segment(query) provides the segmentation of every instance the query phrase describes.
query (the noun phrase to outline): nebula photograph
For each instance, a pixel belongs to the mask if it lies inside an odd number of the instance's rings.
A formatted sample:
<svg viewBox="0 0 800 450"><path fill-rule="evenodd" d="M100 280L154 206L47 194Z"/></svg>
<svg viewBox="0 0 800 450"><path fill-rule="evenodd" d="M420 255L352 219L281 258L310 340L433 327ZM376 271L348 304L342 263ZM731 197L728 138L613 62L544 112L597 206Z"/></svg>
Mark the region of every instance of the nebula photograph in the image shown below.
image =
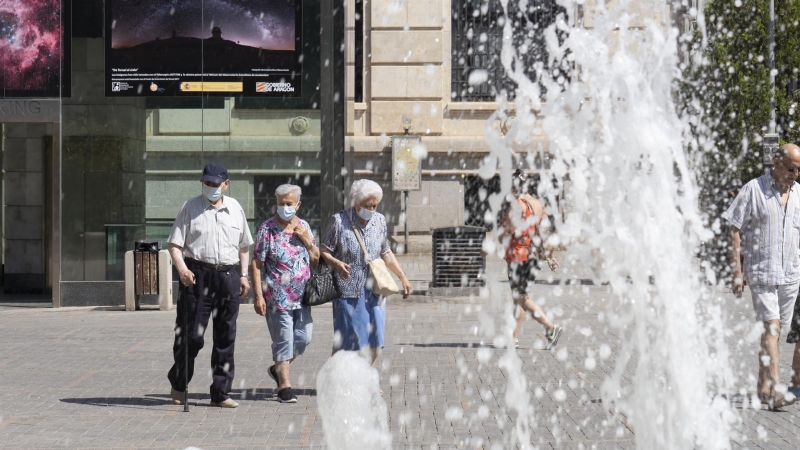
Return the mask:
<svg viewBox="0 0 800 450"><path fill-rule="evenodd" d="M60 76L62 61L66 53L61 46L61 0L0 0L0 95L4 97L26 97L59 96Z"/></svg>

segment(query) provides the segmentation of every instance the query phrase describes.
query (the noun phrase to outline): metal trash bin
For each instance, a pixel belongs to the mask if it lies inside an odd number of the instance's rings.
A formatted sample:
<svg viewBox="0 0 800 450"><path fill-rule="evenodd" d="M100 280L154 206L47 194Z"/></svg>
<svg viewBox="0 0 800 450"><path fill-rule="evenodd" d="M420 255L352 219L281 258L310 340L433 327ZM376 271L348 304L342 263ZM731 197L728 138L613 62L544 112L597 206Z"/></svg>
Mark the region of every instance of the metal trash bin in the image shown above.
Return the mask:
<svg viewBox="0 0 800 450"><path fill-rule="evenodd" d="M134 250L126 252L125 257L125 305L127 311L140 310L140 295L157 295L160 309L169 311L172 307L172 262L167 250L162 250L160 241L141 241L136 241Z"/></svg>
<svg viewBox="0 0 800 450"><path fill-rule="evenodd" d="M487 231L485 227L469 226L458 226L460 227L438 228L432 230L432 255L433 271L431 288L479 288L485 286L485 259L479 254Z"/></svg>
<svg viewBox="0 0 800 450"><path fill-rule="evenodd" d="M158 251L162 249L159 241L152 242L136 241L134 252L134 287L136 296L145 295L158 295L159 291L158 276Z"/></svg>

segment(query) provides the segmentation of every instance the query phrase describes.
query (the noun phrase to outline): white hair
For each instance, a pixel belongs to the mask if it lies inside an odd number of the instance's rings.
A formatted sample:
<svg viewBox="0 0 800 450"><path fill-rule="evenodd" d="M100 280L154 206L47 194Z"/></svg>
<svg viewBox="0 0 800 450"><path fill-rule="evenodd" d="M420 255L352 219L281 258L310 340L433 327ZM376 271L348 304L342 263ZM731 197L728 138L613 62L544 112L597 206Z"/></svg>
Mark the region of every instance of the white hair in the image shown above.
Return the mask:
<svg viewBox="0 0 800 450"><path fill-rule="evenodd" d="M352 205L361 204L364 200L375 197L379 203L382 199L383 191L379 184L371 180L366 179L362 179L354 182L351 187L349 195Z"/></svg>
<svg viewBox="0 0 800 450"><path fill-rule="evenodd" d="M278 187L275 191L276 199L295 192L295 201L299 202L301 198L302 192L301 187L296 185L290 184L283 184Z"/></svg>

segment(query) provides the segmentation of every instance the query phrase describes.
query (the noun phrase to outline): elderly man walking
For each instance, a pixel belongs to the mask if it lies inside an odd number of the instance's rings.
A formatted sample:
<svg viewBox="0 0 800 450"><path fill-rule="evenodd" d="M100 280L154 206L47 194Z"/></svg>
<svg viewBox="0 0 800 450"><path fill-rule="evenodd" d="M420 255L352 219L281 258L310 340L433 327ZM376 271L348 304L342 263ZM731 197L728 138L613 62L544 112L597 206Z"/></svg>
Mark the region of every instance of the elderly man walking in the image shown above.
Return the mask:
<svg viewBox="0 0 800 450"><path fill-rule="evenodd" d="M247 277L249 257L249 247L253 242L243 209L235 199L224 195L230 185L227 169L220 164L207 164L201 178L203 194L187 201L180 210L168 239L170 255L180 276L180 296L177 307L176 332L173 350L174 364L167 375L172 386L171 396L175 404L184 404L188 380L192 379L195 358L204 344L203 336L208 324L209 318L213 316L213 345L211 364L213 380L210 389L211 405L233 409L239 405L229 397L234 375L234 348L240 296L245 296L250 287ZM186 367L183 340L188 331L188 367Z"/></svg>
<svg viewBox="0 0 800 450"><path fill-rule="evenodd" d="M282 403L295 403L297 399L292 390L289 374L290 364L300 355L304 353L311 340L313 327L310 307L301 305L305 285L311 275L311 267L318 264L320 254L308 223L296 215L301 205L301 187L285 183L276 189L277 214L264 222L257 231L252 265L251 265L255 299L254 308L257 314L265 316L272 341L272 353L274 364L268 368L268 373L278 385L277 400Z"/></svg>
<svg viewBox="0 0 800 450"><path fill-rule="evenodd" d="M759 359L758 395L762 403L772 410L793 404L797 397L790 393L784 394L779 387L779 338L781 330L789 327L800 284L800 186L795 181L800 171L800 147L787 143L773 159L774 167L771 171L745 184L722 217L730 222L731 254L733 274L733 292L738 297L742 297L744 281L749 282L756 319L764 324ZM800 355L795 351L795 366ZM740 257L744 255L744 268Z"/></svg>

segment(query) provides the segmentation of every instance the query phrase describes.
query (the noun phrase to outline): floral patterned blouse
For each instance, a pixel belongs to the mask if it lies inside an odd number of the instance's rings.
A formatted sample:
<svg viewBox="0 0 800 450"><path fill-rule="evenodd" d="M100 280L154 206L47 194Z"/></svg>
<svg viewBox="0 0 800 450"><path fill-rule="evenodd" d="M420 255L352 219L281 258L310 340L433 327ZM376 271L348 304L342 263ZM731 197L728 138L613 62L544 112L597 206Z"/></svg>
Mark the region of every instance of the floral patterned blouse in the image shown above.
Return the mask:
<svg viewBox="0 0 800 450"><path fill-rule="evenodd" d="M302 307L301 303L305 285L311 274L309 254L302 241L292 233L285 233L277 220L274 216L261 224L256 234L256 240L253 257L263 262L261 274L263 293L268 307L282 311L298 309ZM307 229L312 241L316 245L311 229L308 223L298 217L300 225Z"/></svg>

